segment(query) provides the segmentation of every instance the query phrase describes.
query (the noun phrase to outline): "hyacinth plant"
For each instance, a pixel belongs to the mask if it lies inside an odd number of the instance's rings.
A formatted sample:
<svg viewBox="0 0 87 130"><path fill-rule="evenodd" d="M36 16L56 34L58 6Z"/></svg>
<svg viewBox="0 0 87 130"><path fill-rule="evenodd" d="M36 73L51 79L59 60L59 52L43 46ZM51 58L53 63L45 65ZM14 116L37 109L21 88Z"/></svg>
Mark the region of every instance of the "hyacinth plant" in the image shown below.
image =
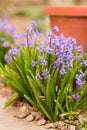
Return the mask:
<svg viewBox="0 0 87 130"><path fill-rule="evenodd" d="M4 59L4 57L10 48L13 43L14 43L15 39L16 38L14 25L9 25L8 21L8 17L6 16L4 16L4 17L0 19L0 62L4 65L6 63Z"/></svg>
<svg viewBox="0 0 87 130"><path fill-rule="evenodd" d="M83 48L80 46L76 46L76 41L74 38L70 37L66 38L63 34L57 35L55 35L55 32L59 30L57 26L55 26L51 29L52 30L45 35L44 35L35 30L36 23L34 21L31 25L26 28L26 34L22 34L22 40L20 44L20 46L14 46L9 50L7 55L5 57L6 62L9 63L4 66L1 63L0 68L0 70L6 79L9 85L15 92L6 104L5 108L6 107L19 96L20 96L24 99L30 104L35 107L44 114L44 116L52 122L59 120L59 118L63 116L63 117L68 118L70 115L74 118L78 116L79 114L87 109L87 77L86 79L87 71L86 67L87 65L87 55L83 53Z"/></svg>

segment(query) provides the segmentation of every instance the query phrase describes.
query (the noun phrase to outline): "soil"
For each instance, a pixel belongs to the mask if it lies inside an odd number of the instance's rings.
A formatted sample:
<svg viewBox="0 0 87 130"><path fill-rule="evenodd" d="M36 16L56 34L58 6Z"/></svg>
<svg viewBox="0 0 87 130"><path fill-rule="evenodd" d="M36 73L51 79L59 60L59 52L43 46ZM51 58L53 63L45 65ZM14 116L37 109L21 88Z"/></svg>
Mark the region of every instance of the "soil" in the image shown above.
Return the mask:
<svg viewBox="0 0 87 130"><path fill-rule="evenodd" d="M4 109L4 106L7 101L10 97L13 92L9 87L3 86L1 83L0 86L0 130L31 130L29 129L34 130L48 130L46 129L51 130L78 130L75 125L73 125L65 123L65 119L63 117L60 121L53 123L55 124L48 122L50 121L45 120L44 116L34 108L32 107L20 98L19 98L12 104L8 108ZM83 123L83 115L80 115L79 119L76 121L80 124Z"/></svg>
<svg viewBox="0 0 87 130"><path fill-rule="evenodd" d="M47 130L43 127L45 126L37 126L37 121L32 121L30 122L26 121L25 117L24 119L22 119L16 118L17 113L18 113L20 108L24 102L21 103L21 101L18 105L17 101L15 105L15 103L13 104L9 107L5 109L4 110L4 106L6 102L10 96L13 91L8 87L7 87L0 85L0 130ZM52 130L54 129L49 129ZM22 108L23 110L23 107Z"/></svg>

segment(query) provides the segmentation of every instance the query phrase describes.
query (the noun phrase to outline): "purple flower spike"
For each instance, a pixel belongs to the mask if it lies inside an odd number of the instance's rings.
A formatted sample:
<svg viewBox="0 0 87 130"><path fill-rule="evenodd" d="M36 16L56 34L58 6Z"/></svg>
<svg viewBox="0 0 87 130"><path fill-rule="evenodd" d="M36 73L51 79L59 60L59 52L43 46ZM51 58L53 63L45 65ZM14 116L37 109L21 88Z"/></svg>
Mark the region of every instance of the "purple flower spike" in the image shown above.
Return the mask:
<svg viewBox="0 0 87 130"><path fill-rule="evenodd" d="M48 54L52 54L52 50L48 45L45 49L45 50Z"/></svg>
<svg viewBox="0 0 87 130"><path fill-rule="evenodd" d="M80 55L75 57L77 58L75 59L79 60L83 58L83 57L84 56Z"/></svg>
<svg viewBox="0 0 87 130"><path fill-rule="evenodd" d="M83 70L79 70L80 74L80 78L83 78L85 75L86 74L81 71Z"/></svg>
<svg viewBox="0 0 87 130"><path fill-rule="evenodd" d="M34 45L33 41L29 38L28 41L28 47L33 47Z"/></svg>
<svg viewBox="0 0 87 130"><path fill-rule="evenodd" d="M83 47L81 46L76 46L76 51L82 53L83 53Z"/></svg>
<svg viewBox="0 0 87 130"><path fill-rule="evenodd" d="M13 35L13 39L14 41L18 40L18 36L17 35Z"/></svg>
<svg viewBox="0 0 87 130"><path fill-rule="evenodd" d="M21 46L26 46L26 43L25 42L21 42L20 45Z"/></svg>
<svg viewBox="0 0 87 130"><path fill-rule="evenodd" d="M75 80L76 78L77 80L81 78L80 75L76 74L75 76Z"/></svg>
<svg viewBox="0 0 87 130"><path fill-rule="evenodd" d="M83 63L86 68L87 66L87 60L83 60Z"/></svg>
<svg viewBox="0 0 87 130"><path fill-rule="evenodd" d="M58 32L59 30L59 28L55 25L52 29L53 33L54 31Z"/></svg>
<svg viewBox="0 0 87 130"><path fill-rule="evenodd" d="M51 43L53 44L57 44L58 42L58 36L54 36L56 37L51 38Z"/></svg>
<svg viewBox="0 0 87 130"><path fill-rule="evenodd" d="M45 78L44 76L44 80L48 80L48 79L47 75Z"/></svg>
<svg viewBox="0 0 87 130"><path fill-rule="evenodd" d="M10 28L10 30L9 30L11 34L14 34L15 30L15 26L13 25L11 25Z"/></svg>
<svg viewBox="0 0 87 130"><path fill-rule="evenodd" d="M73 94L72 98L73 96L73 99L78 100L80 99L80 96L76 93L77 94Z"/></svg>
<svg viewBox="0 0 87 130"><path fill-rule="evenodd" d="M36 21L32 21L31 25L34 27L38 25L37 24Z"/></svg>
<svg viewBox="0 0 87 130"><path fill-rule="evenodd" d="M40 45L37 49L38 51L43 52L44 50L45 49L41 46Z"/></svg>
<svg viewBox="0 0 87 130"><path fill-rule="evenodd" d="M81 70L79 70L80 74L76 74L75 77L75 79L80 80L85 76L85 72L84 74Z"/></svg>
<svg viewBox="0 0 87 130"><path fill-rule="evenodd" d="M4 46L5 48L9 46L9 43L8 42L4 42L3 44L3 48Z"/></svg>
<svg viewBox="0 0 87 130"><path fill-rule="evenodd" d="M42 56L38 56L39 61L40 60L43 60L45 58Z"/></svg>
<svg viewBox="0 0 87 130"><path fill-rule="evenodd" d="M26 34L22 33L20 33L20 38L25 39L26 38Z"/></svg>
<svg viewBox="0 0 87 130"><path fill-rule="evenodd" d="M10 56L9 55L5 55L4 59L8 65L9 63L10 65Z"/></svg>
<svg viewBox="0 0 87 130"><path fill-rule="evenodd" d="M35 78L39 80L42 80L42 77L40 75L36 75Z"/></svg>
<svg viewBox="0 0 87 130"><path fill-rule="evenodd" d="M31 65L32 67L36 67L37 62L33 61L32 60Z"/></svg>
<svg viewBox="0 0 87 130"><path fill-rule="evenodd" d="M47 61L43 59L41 60L41 64L47 66Z"/></svg>
<svg viewBox="0 0 87 130"><path fill-rule="evenodd" d="M48 70L46 69L42 71L42 75L45 76L48 74Z"/></svg>
<svg viewBox="0 0 87 130"><path fill-rule="evenodd" d="M32 27L33 26L28 26L27 25L26 30L30 32L33 30Z"/></svg>
<svg viewBox="0 0 87 130"><path fill-rule="evenodd" d="M77 43L75 38L69 37L68 36L68 41L70 44L70 46L71 44L73 48L76 43Z"/></svg>
<svg viewBox="0 0 87 130"><path fill-rule="evenodd" d="M54 67L52 67L56 69L60 67L60 64L64 63L63 62L61 58L58 59L58 60L54 62Z"/></svg>
<svg viewBox="0 0 87 130"><path fill-rule="evenodd" d="M64 68L62 67L60 70L60 74L62 75L66 74L66 72Z"/></svg>
<svg viewBox="0 0 87 130"><path fill-rule="evenodd" d="M13 56L15 56L17 53L19 57L20 55L20 50L16 47L18 46L13 46L11 50L9 50L8 55Z"/></svg>
<svg viewBox="0 0 87 130"><path fill-rule="evenodd" d="M82 88L83 87L83 83L82 83L81 79L77 79L79 80L76 80L76 88Z"/></svg>
<svg viewBox="0 0 87 130"><path fill-rule="evenodd" d="M52 38L53 34L53 32L51 30L48 34L47 32L47 38Z"/></svg>

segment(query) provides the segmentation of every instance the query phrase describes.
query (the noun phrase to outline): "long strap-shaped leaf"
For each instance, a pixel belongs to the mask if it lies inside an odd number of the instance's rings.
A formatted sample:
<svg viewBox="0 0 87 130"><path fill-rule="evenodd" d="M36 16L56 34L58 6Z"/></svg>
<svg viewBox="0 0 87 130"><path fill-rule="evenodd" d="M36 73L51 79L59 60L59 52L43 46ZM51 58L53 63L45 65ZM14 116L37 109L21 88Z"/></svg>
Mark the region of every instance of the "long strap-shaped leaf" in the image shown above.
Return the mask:
<svg viewBox="0 0 87 130"><path fill-rule="evenodd" d="M4 108L8 108L6 107L10 106L10 104L14 102L14 100L20 95L17 93L13 93L15 94L12 94L11 98L7 101L4 107Z"/></svg>
<svg viewBox="0 0 87 130"><path fill-rule="evenodd" d="M35 84L34 80L32 80L29 76L28 79L30 83L32 90L36 98L37 102L38 105L44 115L52 122L53 122L53 120L46 110L45 107L45 105L44 107L40 98L39 99L40 93L40 92L38 88Z"/></svg>

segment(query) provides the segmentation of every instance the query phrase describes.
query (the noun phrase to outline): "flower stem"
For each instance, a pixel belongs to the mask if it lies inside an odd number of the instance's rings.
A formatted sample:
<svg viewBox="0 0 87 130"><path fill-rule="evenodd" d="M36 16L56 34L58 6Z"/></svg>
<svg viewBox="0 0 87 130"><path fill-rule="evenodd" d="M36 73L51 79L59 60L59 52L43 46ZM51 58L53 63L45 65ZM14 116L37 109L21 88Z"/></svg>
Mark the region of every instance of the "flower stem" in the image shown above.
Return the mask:
<svg viewBox="0 0 87 130"><path fill-rule="evenodd" d="M28 37L29 39L28 33L29 31L27 29L26 33L27 43L28 52L30 57L31 57L30 49L28 43Z"/></svg>

